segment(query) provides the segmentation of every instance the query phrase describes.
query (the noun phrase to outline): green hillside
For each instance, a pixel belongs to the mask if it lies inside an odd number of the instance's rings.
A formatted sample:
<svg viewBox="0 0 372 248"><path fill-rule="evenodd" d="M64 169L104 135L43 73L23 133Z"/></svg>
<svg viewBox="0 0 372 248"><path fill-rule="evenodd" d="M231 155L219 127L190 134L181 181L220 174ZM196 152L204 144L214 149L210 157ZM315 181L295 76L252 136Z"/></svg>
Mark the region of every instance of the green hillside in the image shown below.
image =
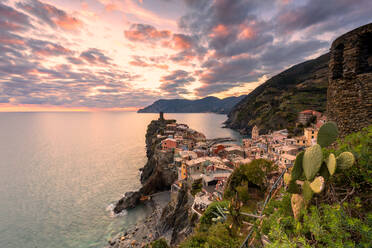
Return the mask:
<svg viewBox="0 0 372 248"><path fill-rule="evenodd" d="M298 112L307 109L311 109L323 112L326 110L326 100L328 80L328 67L329 55L328 53L315 59L307 61L292 67L282 72L268 80L257 88L236 105L230 113L226 125L231 128L239 130L242 133L249 133L254 125L258 125L262 132L266 132L270 130L276 130L284 128L289 128L294 125Z"/></svg>

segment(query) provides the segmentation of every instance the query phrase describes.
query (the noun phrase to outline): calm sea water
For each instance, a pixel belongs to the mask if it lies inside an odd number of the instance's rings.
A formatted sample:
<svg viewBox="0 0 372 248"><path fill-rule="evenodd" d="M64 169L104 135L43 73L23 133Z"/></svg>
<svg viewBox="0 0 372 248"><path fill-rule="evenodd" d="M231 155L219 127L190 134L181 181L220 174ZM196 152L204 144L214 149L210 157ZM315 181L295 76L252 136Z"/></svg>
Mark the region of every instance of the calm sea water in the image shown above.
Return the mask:
<svg viewBox="0 0 372 248"><path fill-rule="evenodd" d="M140 187L138 169L145 165L145 134L148 123L159 116L155 114L139 114L131 112L102 112L98 113L0 113L0 248L73 248L104 247L108 239L120 231L132 226L143 218L148 209L138 208L118 217L112 217L107 207L120 198L124 192ZM209 138L230 136L240 138L236 132L221 128L221 124L227 117L223 115L211 114L166 114L166 118L174 118L204 133Z"/></svg>

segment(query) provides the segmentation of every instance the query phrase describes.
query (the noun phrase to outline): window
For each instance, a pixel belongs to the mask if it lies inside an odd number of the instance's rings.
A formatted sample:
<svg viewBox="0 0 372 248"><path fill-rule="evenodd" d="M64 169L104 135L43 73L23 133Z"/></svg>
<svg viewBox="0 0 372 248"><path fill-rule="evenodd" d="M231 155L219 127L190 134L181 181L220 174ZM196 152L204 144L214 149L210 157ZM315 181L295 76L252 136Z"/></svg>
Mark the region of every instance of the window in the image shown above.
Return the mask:
<svg viewBox="0 0 372 248"><path fill-rule="evenodd" d="M372 70L372 45L371 47L372 41L372 33L368 33L363 35L362 35L360 39L359 50L360 57L359 58L357 72L358 74L362 73L371 72Z"/></svg>
<svg viewBox="0 0 372 248"><path fill-rule="evenodd" d="M314 131L312 131L312 134L314 134Z"/></svg>
<svg viewBox="0 0 372 248"><path fill-rule="evenodd" d="M343 77L343 70L344 52L344 46L342 43L335 48L333 56L334 61L334 65L332 78L334 79L338 79Z"/></svg>
<svg viewBox="0 0 372 248"><path fill-rule="evenodd" d="M312 139L314 139L314 136L312 136Z"/></svg>

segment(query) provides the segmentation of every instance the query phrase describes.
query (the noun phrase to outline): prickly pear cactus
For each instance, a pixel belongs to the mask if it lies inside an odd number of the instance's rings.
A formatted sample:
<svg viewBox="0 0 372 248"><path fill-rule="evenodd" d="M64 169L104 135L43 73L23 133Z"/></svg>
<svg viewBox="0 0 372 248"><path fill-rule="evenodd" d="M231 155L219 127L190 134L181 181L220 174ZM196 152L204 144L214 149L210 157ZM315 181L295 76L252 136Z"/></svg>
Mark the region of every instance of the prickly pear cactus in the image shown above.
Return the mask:
<svg viewBox="0 0 372 248"><path fill-rule="evenodd" d="M332 152L327 159L326 162L328 170L330 175L333 175L335 173L337 165L336 160L336 158L334 154Z"/></svg>
<svg viewBox="0 0 372 248"><path fill-rule="evenodd" d="M293 194L291 198L291 205L294 217L297 220L299 220L301 211L303 209L304 205L304 200L302 196L303 195L297 194Z"/></svg>
<svg viewBox="0 0 372 248"><path fill-rule="evenodd" d="M301 193L301 189L299 185L297 184L295 180L291 180L288 185L287 188L287 192L294 194L299 194Z"/></svg>
<svg viewBox="0 0 372 248"><path fill-rule="evenodd" d="M335 142L339 134L337 126L334 122L328 122L321 126L321 127L318 132L317 139L317 143L322 147L326 147L330 145L334 142Z"/></svg>
<svg viewBox="0 0 372 248"><path fill-rule="evenodd" d="M303 165L302 167L303 161L304 153L302 150L296 157L296 158L291 174L291 178L294 180L296 180L300 178L303 173Z"/></svg>
<svg viewBox="0 0 372 248"><path fill-rule="evenodd" d="M338 156L336 160L337 166L338 167L341 169L346 169L351 168L355 161L355 159L354 155L350 152L343 152Z"/></svg>
<svg viewBox="0 0 372 248"><path fill-rule="evenodd" d="M303 169L307 180L312 181L312 180L315 176L319 170L322 164L323 160L323 154L320 145L316 144L315 145L306 149L304 154L303 161Z"/></svg>
<svg viewBox="0 0 372 248"><path fill-rule="evenodd" d="M316 177L312 183L310 183L310 187L314 193L319 193L323 191L325 185L325 181L323 177L321 176L317 177Z"/></svg>
<svg viewBox="0 0 372 248"><path fill-rule="evenodd" d="M310 186L310 182L306 180L306 182L305 180L302 186L302 193L304 200L304 201L307 206L310 202L312 198L314 193Z"/></svg>

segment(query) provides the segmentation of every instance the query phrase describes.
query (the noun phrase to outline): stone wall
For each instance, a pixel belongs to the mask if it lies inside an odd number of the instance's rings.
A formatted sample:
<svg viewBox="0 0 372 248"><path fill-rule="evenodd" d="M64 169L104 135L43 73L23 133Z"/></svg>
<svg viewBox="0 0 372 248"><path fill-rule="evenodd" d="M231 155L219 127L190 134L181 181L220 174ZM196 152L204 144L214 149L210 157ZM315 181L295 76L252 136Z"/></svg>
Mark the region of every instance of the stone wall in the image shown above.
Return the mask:
<svg viewBox="0 0 372 248"><path fill-rule="evenodd" d="M331 55L329 65L329 83L327 95L327 115L329 120L337 122L342 137L349 133L357 131L371 124L372 116L372 22L347 33L336 39L333 43L331 49Z"/></svg>

